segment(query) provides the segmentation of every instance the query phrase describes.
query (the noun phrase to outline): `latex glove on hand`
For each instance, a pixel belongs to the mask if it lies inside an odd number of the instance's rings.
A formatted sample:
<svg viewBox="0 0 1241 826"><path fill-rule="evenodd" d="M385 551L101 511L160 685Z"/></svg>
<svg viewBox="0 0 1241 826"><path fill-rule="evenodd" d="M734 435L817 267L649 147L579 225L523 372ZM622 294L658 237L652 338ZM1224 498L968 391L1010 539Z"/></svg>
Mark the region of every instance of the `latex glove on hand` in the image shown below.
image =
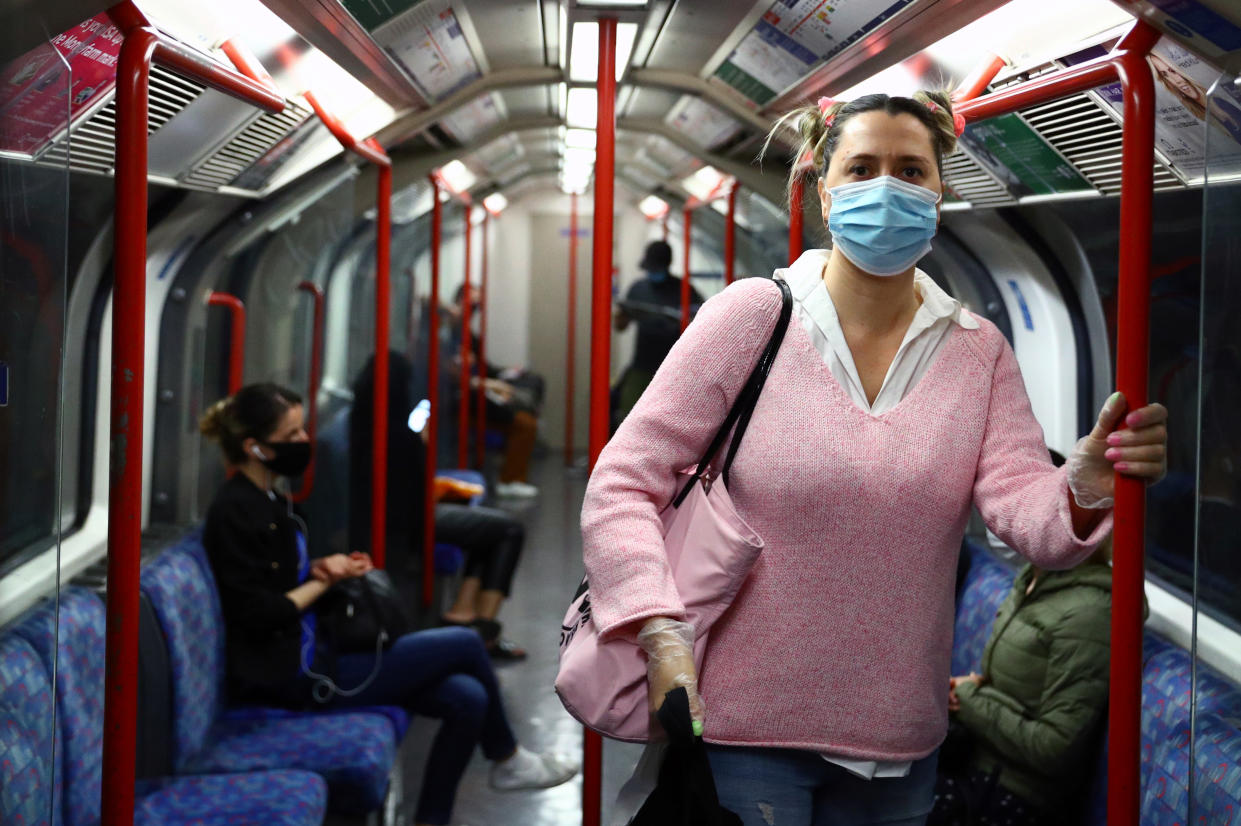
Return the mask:
<svg viewBox="0 0 1241 826"><path fill-rule="evenodd" d="M695 722L695 733L701 734L701 726L705 718L705 707L698 693L698 682L693 657L694 630L692 625L664 617L658 617L647 621L637 636L637 641L647 656L647 667L650 707L652 714L662 706L666 693L678 687L685 687L689 696L691 716Z"/></svg>
<svg viewBox="0 0 1241 826"><path fill-rule="evenodd" d="M1166 473L1167 409L1161 404L1150 404L1123 417L1123 423L1128 429L1118 430L1127 405L1124 396L1118 392L1110 397L1103 407L1092 432L1077 443L1067 461L1069 487L1078 506L1089 509L1112 507L1113 501L1115 472L1152 482L1158 482Z"/></svg>

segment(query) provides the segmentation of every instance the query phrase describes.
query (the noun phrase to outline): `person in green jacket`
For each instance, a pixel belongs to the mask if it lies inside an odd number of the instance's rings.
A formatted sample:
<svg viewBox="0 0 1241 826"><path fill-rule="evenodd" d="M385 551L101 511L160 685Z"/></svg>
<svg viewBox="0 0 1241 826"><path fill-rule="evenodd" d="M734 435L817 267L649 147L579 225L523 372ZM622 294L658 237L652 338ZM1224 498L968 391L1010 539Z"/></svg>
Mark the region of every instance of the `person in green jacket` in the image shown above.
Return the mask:
<svg viewBox="0 0 1241 826"><path fill-rule="evenodd" d="M1076 807L1103 730L1108 692L1110 615L1112 582L1110 538L1086 561L1070 571L1047 571L1028 565L1021 569L998 614L982 658L982 673L951 678L949 706L956 734L965 739L965 755L956 766L942 765L930 826L986 825L1019 826L1061 822Z"/></svg>

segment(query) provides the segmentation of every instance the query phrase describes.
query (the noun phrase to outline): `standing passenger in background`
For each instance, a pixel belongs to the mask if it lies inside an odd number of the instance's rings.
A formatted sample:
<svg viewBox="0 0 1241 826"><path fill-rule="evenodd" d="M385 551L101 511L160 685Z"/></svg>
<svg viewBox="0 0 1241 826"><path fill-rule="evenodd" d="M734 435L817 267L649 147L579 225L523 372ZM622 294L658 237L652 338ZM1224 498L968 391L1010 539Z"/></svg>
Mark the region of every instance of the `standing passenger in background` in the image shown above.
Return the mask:
<svg viewBox="0 0 1241 826"><path fill-rule="evenodd" d="M639 266L645 273L645 277L633 283L614 314L614 329L619 332L626 330L631 322L637 322L637 338L631 363L623 373L618 386L618 402L614 415L616 420L623 419L637 402L680 335L681 279L669 273L672 256L671 247L664 241L652 241L647 246ZM691 286L690 304L697 305L703 302L702 296Z"/></svg>
<svg viewBox="0 0 1241 826"><path fill-rule="evenodd" d="M1108 398L1091 433L1077 443L1064 469L1052 467L1012 349L994 324L967 311L914 265L932 246L943 192L942 163L965 125L944 93L919 93L910 98L875 94L844 103L826 99L794 114L803 141L794 158L812 158L831 250L810 250L775 276L788 282L795 311L726 484L731 503L766 546L727 610L712 627L698 673L692 650L695 636L668 562L659 518L678 490L678 472L697 461L735 402L779 316L782 292L764 279L742 279L706 303L601 455L588 487L581 520L593 619L602 639L633 639L647 652L650 704L660 706L667 692L683 685L703 731L721 803L749 826L922 825L933 806L937 751L947 731L956 557L973 504L998 537L1044 570L1069 569L1088 558L1110 530L1114 472L1151 482L1164 474L1166 409L1156 404L1130 411L1119 392Z"/></svg>

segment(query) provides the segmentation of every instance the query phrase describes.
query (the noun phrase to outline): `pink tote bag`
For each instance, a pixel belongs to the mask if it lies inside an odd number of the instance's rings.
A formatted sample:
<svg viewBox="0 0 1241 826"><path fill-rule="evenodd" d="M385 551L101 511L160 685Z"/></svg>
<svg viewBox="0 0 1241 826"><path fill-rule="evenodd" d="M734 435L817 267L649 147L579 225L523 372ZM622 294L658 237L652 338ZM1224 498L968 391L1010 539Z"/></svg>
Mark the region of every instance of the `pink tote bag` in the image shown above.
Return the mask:
<svg viewBox="0 0 1241 826"><path fill-rule="evenodd" d="M690 622L695 628L694 654L695 664L700 670L711 626L726 611L764 547L762 538L737 514L726 488L728 473L788 325L792 309L791 293L784 281L777 281L783 297L782 311L771 338L718 433L697 467L680 472L686 481L678 496L660 513L664 542L673 577ZM604 736L631 742L648 742L652 720L648 708L645 654L635 642L619 638L601 642L591 618L589 589L584 581L562 621L560 641L560 666L554 687L564 706L575 719ZM731 432L733 436L721 475L713 474L711 464Z"/></svg>

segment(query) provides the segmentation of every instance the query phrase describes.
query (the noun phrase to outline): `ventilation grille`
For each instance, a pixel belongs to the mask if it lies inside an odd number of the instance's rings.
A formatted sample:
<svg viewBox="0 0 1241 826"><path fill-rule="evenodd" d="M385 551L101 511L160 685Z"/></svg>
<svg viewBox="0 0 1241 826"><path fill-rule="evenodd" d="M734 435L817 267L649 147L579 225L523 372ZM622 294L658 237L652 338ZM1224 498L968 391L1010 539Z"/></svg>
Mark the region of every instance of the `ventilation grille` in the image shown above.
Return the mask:
<svg viewBox="0 0 1241 826"><path fill-rule="evenodd" d="M62 167L67 163L72 170L111 175L115 163L116 101L114 93L109 102L72 129L71 138L68 131L60 136L39 159L40 164ZM150 78L148 134L154 133L201 94L206 88L193 81L185 79L157 65L152 67Z"/></svg>
<svg viewBox="0 0 1241 826"><path fill-rule="evenodd" d="M213 190L230 184L278 143L309 118L312 114L309 109L289 99L284 110L279 113L263 113L219 150L197 166L182 182L185 186Z"/></svg>
<svg viewBox="0 0 1241 826"><path fill-rule="evenodd" d="M945 182L958 197L975 207L993 207L1010 205L1016 202L1006 188L964 151L960 151L944 159L944 174Z"/></svg>
<svg viewBox="0 0 1241 826"><path fill-rule="evenodd" d="M1093 97L1085 92L1063 99L1022 111L1028 124L1071 163L1104 195L1119 195L1121 181L1122 131L1120 123ZM1154 171L1154 185L1156 190L1181 189L1184 185L1171 169L1156 159Z"/></svg>

